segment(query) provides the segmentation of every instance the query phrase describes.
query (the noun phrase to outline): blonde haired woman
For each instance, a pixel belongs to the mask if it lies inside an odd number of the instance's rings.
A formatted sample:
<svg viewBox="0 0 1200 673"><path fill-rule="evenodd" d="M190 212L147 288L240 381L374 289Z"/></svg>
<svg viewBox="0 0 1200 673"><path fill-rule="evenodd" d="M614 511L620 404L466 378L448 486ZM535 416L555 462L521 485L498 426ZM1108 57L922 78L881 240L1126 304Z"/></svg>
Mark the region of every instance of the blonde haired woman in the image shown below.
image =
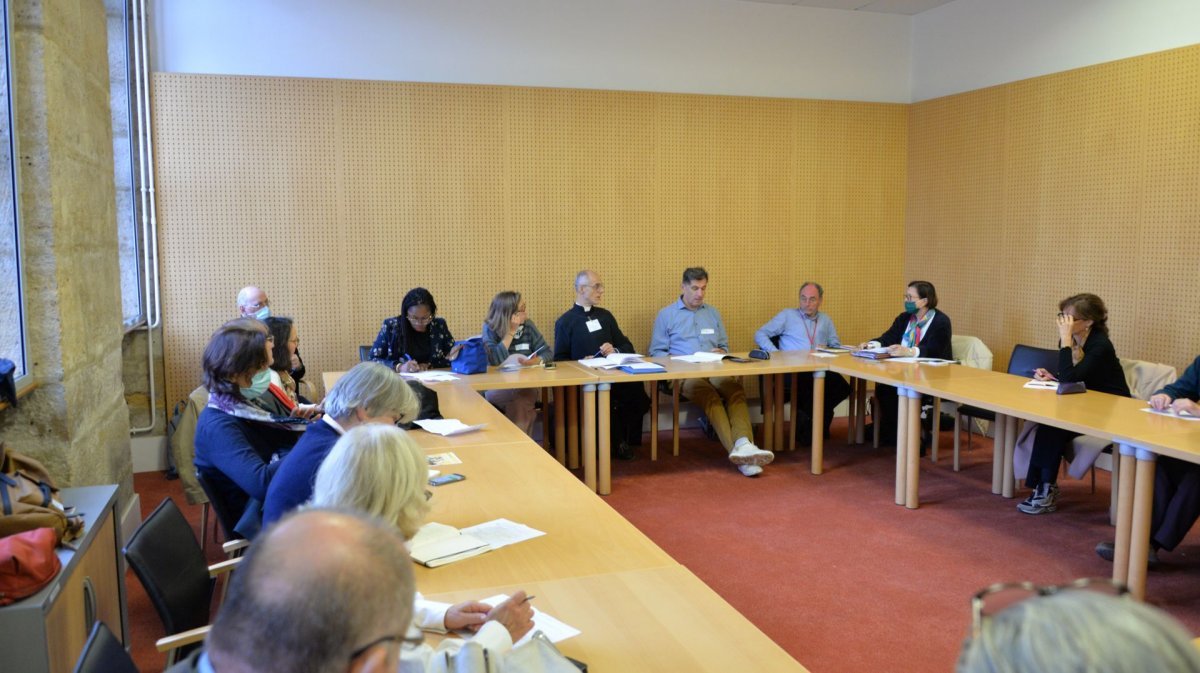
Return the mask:
<svg viewBox="0 0 1200 673"><path fill-rule="evenodd" d="M356 509L394 523L410 543L430 510L426 488L428 469L424 453L405 431L391 425L374 424L359 426L347 432L334 446L316 473L312 506ZM532 610L523 591L519 591L495 608L473 600L453 605L425 600L418 592L415 603L413 628L444 633L451 630L467 629L477 631L471 640L490 651L506 652L532 628ZM402 651L402 671L423 671L434 657L452 656L465 644L460 639L444 639L435 652L428 644Z"/></svg>

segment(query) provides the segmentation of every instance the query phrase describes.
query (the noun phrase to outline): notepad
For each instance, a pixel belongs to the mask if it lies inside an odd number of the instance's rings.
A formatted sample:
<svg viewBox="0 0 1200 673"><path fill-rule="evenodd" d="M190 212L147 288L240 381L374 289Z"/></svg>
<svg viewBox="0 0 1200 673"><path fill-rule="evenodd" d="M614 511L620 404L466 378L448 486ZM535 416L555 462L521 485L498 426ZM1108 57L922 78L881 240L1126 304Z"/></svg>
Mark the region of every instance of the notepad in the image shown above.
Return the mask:
<svg viewBox="0 0 1200 673"><path fill-rule="evenodd" d="M592 368L601 369L613 369L629 363L641 362L643 358L642 355L634 353L612 353L605 357L587 358L577 361L582 365Z"/></svg>
<svg viewBox="0 0 1200 673"><path fill-rule="evenodd" d="M423 429L431 433L446 436L450 436L468 433L481 429L486 426L486 423L474 425L467 425L456 419L423 419L414 422Z"/></svg>
<svg viewBox="0 0 1200 673"><path fill-rule="evenodd" d="M933 366L944 366L955 363L953 360L947 360L939 358L907 357L894 357L890 359L891 362L923 364Z"/></svg>
<svg viewBox="0 0 1200 673"><path fill-rule="evenodd" d="M455 464L460 464L463 462L452 452L447 452L443 453L433 454L427 456L427 461L430 466L437 466Z"/></svg>
<svg viewBox="0 0 1200 673"><path fill-rule="evenodd" d="M443 371L425 371L423 372L401 372L401 376L418 380L424 383L446 382L458 380L458 377Z"/></svg>
<svg viewBox="0 0 1200 673"><path fill-rule="evenodd" d="M1049 390L1056 391L1058 387L1058 381L1040 381L1035 379L1026 382L1023 387L1029 389Z"/></svg>
<svg viewBox="0 0 1200 673"><path fill-rule="evenodd" d="M488 544L493 550L542 536L547 533L522 524L516 523L503 518L461 529L462 534L470 535Z"/></svg>
<svg viewBox="0 0 1200 673"><path fill-rule="evenodd" d="M513 644L514 648L518 647L529 641L537 631L541 631L551 642L556 643L581 634L581 631L542 611L533 606L533 628L520 640ZM510 595L501 594L483 599L481 602L494 607L508 599Z"/></svg>
<svg viewBox="0 0 1200 673"><path fill-rule="evenodd" d="M727 353L705 352L700 352L696 352L690 355L683 355L671 356L672 360L694 363L704 363L717 362L727 358L736 360L740 359Z"/></svg>
<svg viewBox="0 0 1200 673"><path fill-rule="evenodd" d="M851 355L856 357L879 360L880 359L887 359L891 357L887 347L881 346L880 347L856 350L852 350Z"/></svg>
<svg viewBox="0 0 1200 673"><path fill-rule="evenodd" d="M666 368L659 364L647 362L634 362L618 367L622 371L631 374L645 374L666 372Z"/></svg>
<svg viewBox="0 0 1200 673"><path fill-rule="evenodd" d="M1150 407L1146 407L1140 410L1157 415L1168 416L1182 420L1191 421L1200 421L1200 416L1195 416L1186 412L1176 412L1172 409L1168 409L1160 411Z"/></svg>
<svg viewBox="0 0 1200 673"><path fill-rule="evenodd" d="M448 525L431 522L421 527L411 542L411 555L414 561L430 568L437 567L479 555L492 549L488 543Z"/></svg>

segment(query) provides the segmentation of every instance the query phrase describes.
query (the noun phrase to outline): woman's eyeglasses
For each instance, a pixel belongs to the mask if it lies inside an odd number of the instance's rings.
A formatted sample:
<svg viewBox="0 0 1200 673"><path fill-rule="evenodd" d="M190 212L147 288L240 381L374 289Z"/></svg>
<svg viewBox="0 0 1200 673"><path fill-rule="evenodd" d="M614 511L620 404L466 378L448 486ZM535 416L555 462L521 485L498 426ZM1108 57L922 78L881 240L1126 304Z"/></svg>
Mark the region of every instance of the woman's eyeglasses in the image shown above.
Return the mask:
<svg viewBox="0 0 1200 673"><path fill-rule="evenodd" d="M1084 590L1114 596L1126 596L1130 591L1124 584L1105 578L1083 578L1067 584L1047 586L1038 585L1028 582L994 584L976 593L972 598L972 638L979 638L986 620L1023 601L1052 595L1065 591Z"/></svg>
<svg viewBox="0 0 1200 673"><path fill-rule="evenodd" d="M407 320L412 324L417 325L427 325L431 323L433 319L433 316L419 317L410 316L406 316Z"/></svg>

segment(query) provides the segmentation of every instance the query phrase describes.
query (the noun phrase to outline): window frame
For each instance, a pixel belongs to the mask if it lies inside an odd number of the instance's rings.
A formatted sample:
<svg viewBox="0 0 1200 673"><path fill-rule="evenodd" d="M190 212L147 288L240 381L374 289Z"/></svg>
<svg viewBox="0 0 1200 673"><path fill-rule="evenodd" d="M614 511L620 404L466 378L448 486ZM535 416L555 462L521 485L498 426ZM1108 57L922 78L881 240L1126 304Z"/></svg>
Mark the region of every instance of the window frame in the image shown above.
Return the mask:
<svg viewBox="0 0 1200 673"><path fill-rule="evenodd" d="M16 123L16 107L14 103L14 82L12 24L12 10L8 0L0 0L3 6L3 23L5 83L6 89L5 111L8 115L10 163L10 180L12 191L13 234L16 274L17 310L20 338L21 376L14 378L18 396L22 396L34 387L35 378L30 366L25 288L26 288L22 229L20 176L18 168L19 146L18 131Z"/></svg>

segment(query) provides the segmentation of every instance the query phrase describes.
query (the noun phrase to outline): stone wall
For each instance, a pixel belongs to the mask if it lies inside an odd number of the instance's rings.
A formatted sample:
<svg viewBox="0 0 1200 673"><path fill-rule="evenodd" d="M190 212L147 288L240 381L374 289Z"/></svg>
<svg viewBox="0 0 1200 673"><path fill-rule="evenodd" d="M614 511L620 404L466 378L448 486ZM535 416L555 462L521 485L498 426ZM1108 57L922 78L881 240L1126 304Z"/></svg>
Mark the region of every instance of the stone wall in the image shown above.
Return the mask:
<svg viewBox="0 0 1200 673"><path fill-rule="evenodd" d="M39 388L22 400L20 408L0 414L0 438L45 462L62 486L119 483L123 500L132 494L128 412L124 400L122 376L122 312L108 62L106 12L102 0L12 0L13 73L26 288L28 351Z"/></svg>

